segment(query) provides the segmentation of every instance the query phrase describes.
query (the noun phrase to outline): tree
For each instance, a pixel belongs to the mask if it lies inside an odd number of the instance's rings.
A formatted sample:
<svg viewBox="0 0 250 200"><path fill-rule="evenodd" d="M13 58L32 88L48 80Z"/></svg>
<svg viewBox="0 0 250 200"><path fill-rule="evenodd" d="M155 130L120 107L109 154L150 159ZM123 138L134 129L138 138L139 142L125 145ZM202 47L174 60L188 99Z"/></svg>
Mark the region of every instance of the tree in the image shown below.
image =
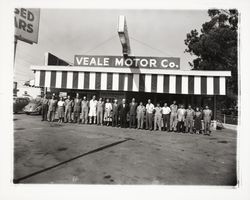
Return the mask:
<svg viewBox="0 0 250 200"><path fill-rule="evenodd" d="M202 24L201 32L200 33L195 29L188 33L187 37L184 41L186 46L185 52L197 56L193 61L189 63L192 69L199 70L231 70L232 76L228 79L227 86L227 90L228 94L237 97L238 91L238 68L237 64L238 44L238 11L234 9L232 10L225 10L211 9L213 10L208 10L208 14L211 20Z"/></svg>

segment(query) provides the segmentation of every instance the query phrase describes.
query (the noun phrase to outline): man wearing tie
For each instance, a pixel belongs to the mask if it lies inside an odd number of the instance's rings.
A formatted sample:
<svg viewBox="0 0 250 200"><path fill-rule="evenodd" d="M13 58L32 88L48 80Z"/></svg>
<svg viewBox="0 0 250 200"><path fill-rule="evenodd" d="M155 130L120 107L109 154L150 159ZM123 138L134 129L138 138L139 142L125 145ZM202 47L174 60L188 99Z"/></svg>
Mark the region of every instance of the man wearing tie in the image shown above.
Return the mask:
<svg viewBox="0 0 250 200"><path fill-rule="evenodd" d="M118 110L118 106L117 99L115 99L113 104L112 105L112 127L117 127L118 125L118 113L119 115Z"/></svg>
<svg viewBox="0 0 250 200"><path fill-rule="evenodd" d="M126 128L127 118L128 107L126 103L126 100L124 99L122 99L122 103L120 104L119 108L120 122L121 128Z"/></svg>

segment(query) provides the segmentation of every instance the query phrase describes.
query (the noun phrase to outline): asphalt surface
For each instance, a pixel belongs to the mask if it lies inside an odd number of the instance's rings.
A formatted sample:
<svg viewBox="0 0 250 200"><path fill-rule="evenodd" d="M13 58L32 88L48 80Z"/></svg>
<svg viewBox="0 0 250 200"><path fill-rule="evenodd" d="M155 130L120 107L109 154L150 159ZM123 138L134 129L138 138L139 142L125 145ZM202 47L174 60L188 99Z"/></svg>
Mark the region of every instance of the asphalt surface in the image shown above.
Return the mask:
<svg viewBox="0 0 250 200"><path fill-rule="evenodd" d="M131 129L125 129L94 125L62 124L47 122L41 122L41 116L34 115L16 114L14 117L14 181L17 183L46 183L89 184L156 184L179 185L234 185L237 183L236 172L236 153L237 135L236 131L224 129L219 131L213 131L211 136L177 133L171 133L159 131L151 131Z"/></svg>

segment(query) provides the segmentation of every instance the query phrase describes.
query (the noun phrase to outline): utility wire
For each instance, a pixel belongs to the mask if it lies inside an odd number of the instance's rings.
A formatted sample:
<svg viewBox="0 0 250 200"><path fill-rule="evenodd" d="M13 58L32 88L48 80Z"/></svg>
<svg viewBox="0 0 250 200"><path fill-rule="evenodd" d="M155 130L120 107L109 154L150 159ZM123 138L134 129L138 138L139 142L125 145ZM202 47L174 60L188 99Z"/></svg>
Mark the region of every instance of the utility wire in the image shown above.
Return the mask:
<svg viewBox="0 0 250 200"><path fill-rule="evenodd" d="M161 50L151 46L152 45L150 45L135 38L130 36L131 39L143 45L149 47L147 48L152 48L150 49L160 52L162 55L167 56L165 55L170 56L171 56L171 55Z"/></svg>
<svg viewBox="0 0 250 200"><path fill-rule="evenodd" d="M116 34L111 37L100 43L91 49L83 53L84 54L88 53L100 47L108 42L117 36Z"/></svg>

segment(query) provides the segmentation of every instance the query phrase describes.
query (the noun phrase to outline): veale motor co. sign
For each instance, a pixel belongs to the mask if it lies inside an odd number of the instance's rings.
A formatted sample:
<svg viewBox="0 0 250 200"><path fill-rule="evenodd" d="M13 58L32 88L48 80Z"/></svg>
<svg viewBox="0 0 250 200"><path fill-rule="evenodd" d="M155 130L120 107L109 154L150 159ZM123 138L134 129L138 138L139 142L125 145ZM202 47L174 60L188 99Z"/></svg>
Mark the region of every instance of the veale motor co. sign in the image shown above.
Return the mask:
<svg viewBox="0 0 250 200"><path fill-rule="evenodd" d="M174 70L180 69L180 58L174 57L136 57L130 56L126 57L118 56L101 56L79 55L75 55L74 60L74 65L77 66L83 66L104 67L119 67L140 68L154 68L169 69Z"/></svg>

